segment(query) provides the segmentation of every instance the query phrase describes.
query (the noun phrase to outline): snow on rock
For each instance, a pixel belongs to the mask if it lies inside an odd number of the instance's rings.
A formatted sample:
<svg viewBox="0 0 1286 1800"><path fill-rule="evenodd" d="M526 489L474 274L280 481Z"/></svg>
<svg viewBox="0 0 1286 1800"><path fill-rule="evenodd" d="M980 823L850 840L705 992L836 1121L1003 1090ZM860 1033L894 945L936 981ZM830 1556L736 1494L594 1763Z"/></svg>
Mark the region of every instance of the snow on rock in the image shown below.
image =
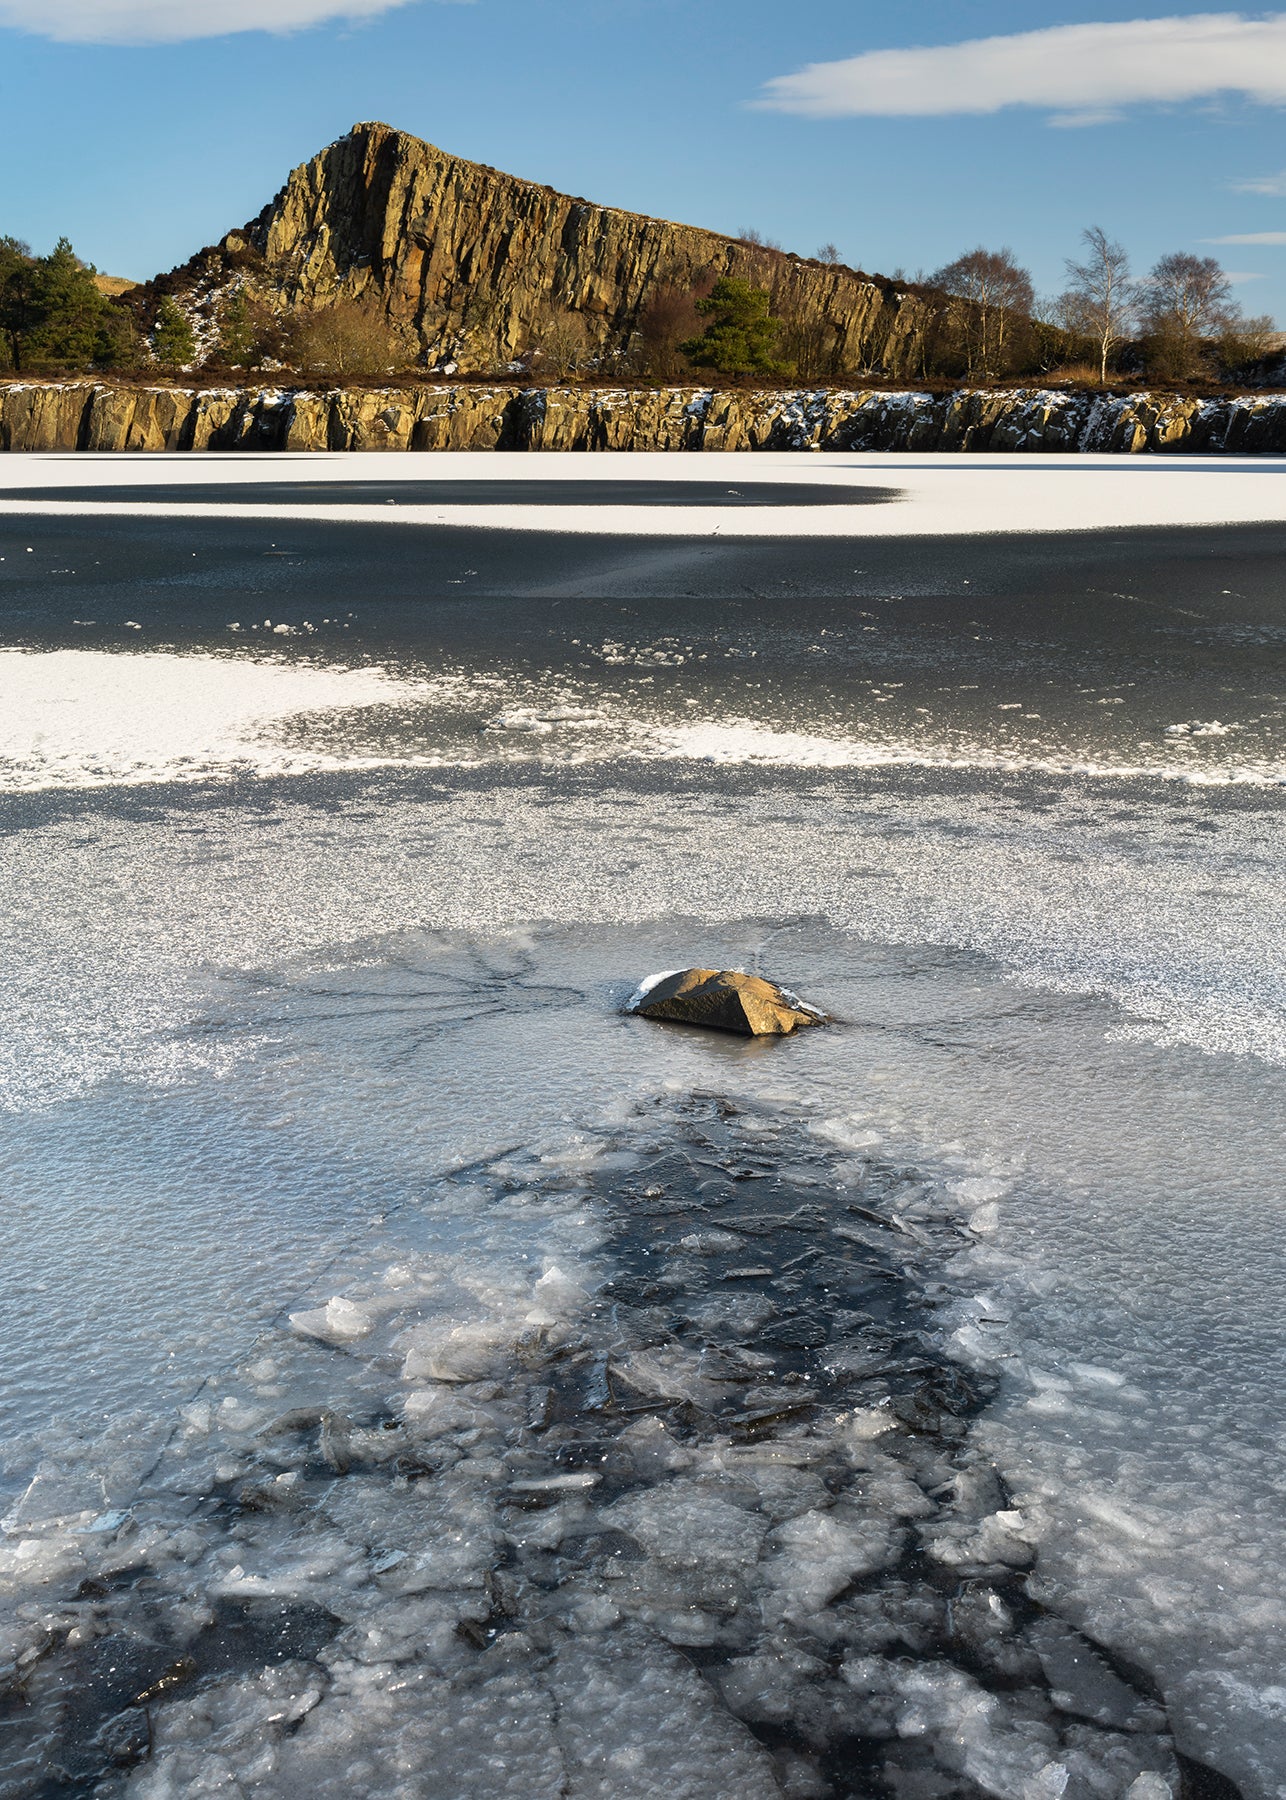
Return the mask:
<svg viewBox="0 0 1286 1800"><path fill-rule="evenodd" d="M493 451L852 451L1135 455L1148 452L1249 453L1286 449L1286 401L1271 394L1202 400L1147 390L1125 395L1024 387L932 393L855 388L782 391L634 390L611 386L540 389L427 384L410 388L336 389L328 393L266 387L196 389L165 385L118 388L107 382L72 381L0 385L0 447L12 451L232 450Z"/></svg>

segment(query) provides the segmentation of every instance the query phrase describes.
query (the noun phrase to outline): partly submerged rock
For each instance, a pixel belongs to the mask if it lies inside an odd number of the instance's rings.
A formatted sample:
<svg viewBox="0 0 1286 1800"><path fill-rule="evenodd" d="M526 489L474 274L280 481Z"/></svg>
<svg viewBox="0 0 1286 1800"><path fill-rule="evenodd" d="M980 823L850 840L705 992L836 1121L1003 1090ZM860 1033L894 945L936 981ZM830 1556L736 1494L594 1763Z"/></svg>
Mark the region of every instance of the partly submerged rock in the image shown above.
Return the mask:
<svg viewBox="0 0 1286 1800"><path fill-rule="evenodd" d="M770 981L738 971L719 971L697 968L668 972L648 978L630 999L626 1010L651 1019L685 1023L749 1035L786 1035L802 1027L827 1023L827 1015Z"/></svg>

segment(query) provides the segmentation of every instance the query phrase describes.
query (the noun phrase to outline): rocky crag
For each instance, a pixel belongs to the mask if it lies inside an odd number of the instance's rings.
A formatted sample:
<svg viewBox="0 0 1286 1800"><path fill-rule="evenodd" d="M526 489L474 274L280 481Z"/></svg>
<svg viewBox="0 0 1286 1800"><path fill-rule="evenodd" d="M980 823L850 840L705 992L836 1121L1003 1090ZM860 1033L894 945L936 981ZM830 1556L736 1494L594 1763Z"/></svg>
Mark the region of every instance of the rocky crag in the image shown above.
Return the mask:
<svg viewBox="0 0 1286 1800"><path fill-rule="evenodd" d="M573 451L854 450L1043 453L1286 452L1286 397L1252 396L1202 400L1156 393L1110 396L1031 389L962 390L944 395L866 390L718 391L697 389L547 388L451 384L322 392L266 388L189 389L72 382L0 386L0 451L400 450L543 450Z"/></svg>
<svg viewBox="0 0 1286 1800"><path fill-rule="evenodd" d="M228 290L242 287L280 313L295 315L349 300L384 321L409 360L450 371L491 372L531 353L550 332L574 323L584 352L601 360L628 353L648 301L662 287L689 293L723 275L743 276L771 289L774 307L816 370L913 372L934 301L914 288L716 233L589 202L457 157L381 123L361 124L296 170L258 218L149 287L177 295L208 315Z"/></svg>

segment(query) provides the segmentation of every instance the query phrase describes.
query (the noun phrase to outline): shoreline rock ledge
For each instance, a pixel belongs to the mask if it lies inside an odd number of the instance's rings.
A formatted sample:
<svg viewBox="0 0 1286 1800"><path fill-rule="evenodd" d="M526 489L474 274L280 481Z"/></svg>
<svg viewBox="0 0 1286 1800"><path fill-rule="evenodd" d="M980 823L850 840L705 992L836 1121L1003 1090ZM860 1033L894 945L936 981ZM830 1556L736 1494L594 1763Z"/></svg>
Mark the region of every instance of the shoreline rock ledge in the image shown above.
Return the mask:
<svg viewBox="0 0 1286 1800"><path fill-rule="evenodd" d="M505 383L419 383L406 387L338 387L328 391L264 386L176 387L104 381L0 379L0 452L425 452L850 451L1047 454L1250 454L1286 452L1286 396L1276 392L1203 398L1156 390L1111 395L1041 388L961 389L943 393L831 388L782 390L598 387L520 387Z"/></svg>
<svg viewBox="0 0 1286 1800"><path fill-rule="evenodd" d="M739 971L692 968L648 976L627 1002L626 1011L649 1019L694 1025L750 1036L788 1035L801 1028L830 1023L828 1015L771 981Z"/></svg>

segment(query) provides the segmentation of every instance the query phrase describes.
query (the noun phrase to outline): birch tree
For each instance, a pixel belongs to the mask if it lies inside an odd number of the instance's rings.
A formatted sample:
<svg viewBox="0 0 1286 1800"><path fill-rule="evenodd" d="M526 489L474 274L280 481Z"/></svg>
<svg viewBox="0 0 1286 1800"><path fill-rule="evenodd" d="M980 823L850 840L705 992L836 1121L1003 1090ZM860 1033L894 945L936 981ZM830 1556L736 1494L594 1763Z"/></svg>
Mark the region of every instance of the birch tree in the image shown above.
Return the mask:
<svg viewBox="0 0 1286 1800"><path fill-rule="evenodd" d="M1136 294L1130 278L1129 255L1121 244L1110 239L1101 227L1095 226L1081 233L1087 253L1083 262L1067 259L1065 265L1071 284L1063 296L1061 309L1067 328L1094 341L1099 359L1101 383L1106 384L1108 363L1115 349L1128 338L1134 316Z"/></svg>

